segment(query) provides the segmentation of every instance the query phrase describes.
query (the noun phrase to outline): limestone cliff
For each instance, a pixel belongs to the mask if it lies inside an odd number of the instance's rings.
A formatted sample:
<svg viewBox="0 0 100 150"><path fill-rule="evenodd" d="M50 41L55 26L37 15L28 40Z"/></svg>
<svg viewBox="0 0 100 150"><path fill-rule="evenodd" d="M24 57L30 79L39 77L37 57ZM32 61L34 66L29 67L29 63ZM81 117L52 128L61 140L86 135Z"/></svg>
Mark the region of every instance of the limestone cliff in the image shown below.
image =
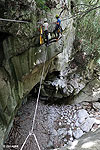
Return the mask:
<svg viewBox="0 0 100 150"><path fill-rule="evenodd" d="M44 64L44 60L46 60L44 77L44 79L46 75L53 60L59 53L63 52L62 56L63 56L65 62L66 55L70 56L72 44L74 39L74 32L73 21L71 18L69 22L68 16L70 15L70 5L68 1L61 1L51 0L47 2L46 10L39 7L36 1L25 0L21 1L17 0L17 1L2 0L0 3L0 9L1 13L0 16L1 18L17 20L23 20L29 23L22 23L12 22L0 21L0 143L2 148L3 142L6 138L9 132L13 122L14 117L18 109L21 105L23 100L34 86L40 81L42 70ZM68 20L63 21L63 37L57 42L52 43L48 48L44 45L40 46L39 41L38 22L41 21L43 22L44 17L48 17L48 22L50 23L55 21L55 14L61 14L61 19L65 18ZM51 32L54 28L54 24L50 24L49 29ZM63 5L67 6L64 8L61 6ZM48 2L50 4L48 7ZM61 69L61 64L60 67Z"/></svg>

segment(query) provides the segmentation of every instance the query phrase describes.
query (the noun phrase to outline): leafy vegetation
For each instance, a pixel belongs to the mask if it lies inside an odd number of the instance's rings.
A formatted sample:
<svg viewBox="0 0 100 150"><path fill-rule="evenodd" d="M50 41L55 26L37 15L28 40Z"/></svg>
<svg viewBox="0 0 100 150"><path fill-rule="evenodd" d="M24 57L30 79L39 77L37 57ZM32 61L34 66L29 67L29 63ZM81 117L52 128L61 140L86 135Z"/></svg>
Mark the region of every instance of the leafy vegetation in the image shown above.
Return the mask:
<svg viewBox="0 0 100 150"><path fill-rule="evenodd" d="M47 10L48 8L46 5L46 0L35 0L37 5L37 7L38 7L43 10Z"/></svg>
<svg viewBox="0 0 100 150"><path fill-rule="evenodd" d="M95 7L91 6L90 8L89 5L89 1L85 1L84 5L82 6L84 10L81 11L81 14L83 14L77 17L79 17L77 23L77 33L76 33L78 38L82 41L83 46L83 50L87 53L89 54L93 54L94 56L98 55L98 51L100 54L100 10L98 8L96 9L93 8L100 6L99 5L98 3L95 3ZM92 8L94 10L90 11L88 11ZM86 5L87 5L87 7L83 6Z"/></svg>
<svg viewBox="0 0 100 150"><path fill-rule="evenodd" d="M80 21L78 25L78 31L77 33L78 37L82 39L84 43L84 50L88 50L86 51L91 52L98 50L100 53L100 24L99 26L100 20L100 16L96 14L98 13L96 11L92 11L92 12L88 14L84 17Z"/></svg>

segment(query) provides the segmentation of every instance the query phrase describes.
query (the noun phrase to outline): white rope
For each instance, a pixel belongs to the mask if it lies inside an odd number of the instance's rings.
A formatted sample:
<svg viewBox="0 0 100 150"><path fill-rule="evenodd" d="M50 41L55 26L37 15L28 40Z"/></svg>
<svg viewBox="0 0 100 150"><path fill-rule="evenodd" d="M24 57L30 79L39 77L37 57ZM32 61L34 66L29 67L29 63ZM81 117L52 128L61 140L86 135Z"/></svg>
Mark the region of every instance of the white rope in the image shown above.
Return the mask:
<svg viewBox="0 0 100 150"><path fill-rule="evenodd" d="M39 145L38 141L35 134L33 132L33 135L37 144L39 150L41 150L40 146Z"/></svg>
<svg viewBox="0 0 100 150"><path fill-rule="evenodd" d="M20 150L24 150L23 149L29 137L30 135L31 137L31 133L29 133L24 142L20 149Z"/></svg>
<svg viewBox="0 0 100 150"><path fill-rule="evenodd" d="M39 146L38 141L34 133L33 133L35 121L36 120L36 116L38 107L39 100L41 88L43 77L45 66L46 59L47 53L47 48L46 51L44 62L43 69L41 77L39 90L37 99L36 104L35 111L33 119L32 123L33 121L32 126L31 131L30 131L23 144L22 145L20 150L24 150L23 149L30 135L31 136L33 134L36 142L39 149L40 150L41 150Z"/></svg>
<svg viewBox="0 0 100 150"><path fill-rule="evenodd" d="M31 23L27 21L16 20L8 19L0 18L0 21L5 21L12 22L25 23Z"/></svg>
<svg viewBox="0 0 100 150"><path fill-rule="evenodd" d="M44 64L41 78L39 90L37 100L35 111L33 119L32 127L31 131L33 134L35 120L36 118L37 111L38 105L40 94L41 88L43 77L45 66L45 62L46 60L44 58ZM46 53L47 53L47 52L46 51Z"/></svg>

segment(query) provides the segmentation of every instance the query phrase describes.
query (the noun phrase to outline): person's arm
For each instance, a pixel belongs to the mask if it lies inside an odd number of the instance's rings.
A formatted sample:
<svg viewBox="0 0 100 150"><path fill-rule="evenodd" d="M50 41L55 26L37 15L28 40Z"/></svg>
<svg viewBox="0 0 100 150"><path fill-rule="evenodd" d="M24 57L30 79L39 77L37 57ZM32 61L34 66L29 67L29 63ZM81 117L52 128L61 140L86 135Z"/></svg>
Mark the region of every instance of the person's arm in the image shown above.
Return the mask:
<svg viewBox="0 0 100 150"><path fill-rule="evenodd" d="M60 19L58 19L56 23L58 25L60 25Z"/></svg>
<svg viewBox="0 0 100 150"><path fill-rule="evenodd" d="M59 24L59 21L57 20L56 24L60 25Z"/></svg>
<svg viewBox="0 0 100 150"><path fill-rule="evenodd" d="M59 25L59 22L57 20L56 24Z"/></svg>

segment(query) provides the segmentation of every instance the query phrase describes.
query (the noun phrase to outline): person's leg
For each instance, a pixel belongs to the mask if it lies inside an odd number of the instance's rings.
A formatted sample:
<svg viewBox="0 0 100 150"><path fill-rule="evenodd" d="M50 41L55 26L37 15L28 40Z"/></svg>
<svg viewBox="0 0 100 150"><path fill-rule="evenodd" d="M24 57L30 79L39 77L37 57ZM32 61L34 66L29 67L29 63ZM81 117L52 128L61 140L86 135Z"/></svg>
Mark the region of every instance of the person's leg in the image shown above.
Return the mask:
<svg viewBox="0 0 100 150"><path fill-rule="evenodd" d="M48 36L48 31L46 29L45 34L45 39L46 47L49 43Z"/></svg>
<svg viewBox="0 0 100 150"><path fill-rule="evenodd" d="M45 44L46 39L45 30L43 33L43 38Z"/></svg>
<svg viewBox="0 0 100 150"><path fill-rule="evenodd" d="M61 26L59 24L57 32L58 37L57 37L58 39L61 32Z"/></svg>
<svg viewBox="0 0 100 150"><path fill-rule="evenodd" d="M56 38L57 29L58 31L58 26L56 24L55 30L53 32L55 35Z"/></svg>
<svg viewBox="0 0 100 150"><path fill-rule="evenodd" d="M60 35L61 33L61 36L63 31L61 25L59 29L60 29Z"/></svg>
<svg viewBox="0 0 100 150"><path fill-rule="evenodd" d="M48 33L48 31L46 31L46 41L47 39L46 43L49 44Z"/></svg>
<svg viewBox="0 0 100 150"><path fill-rule="evenodd" d="M56 28L53 32L56 38Z"/></svg>

